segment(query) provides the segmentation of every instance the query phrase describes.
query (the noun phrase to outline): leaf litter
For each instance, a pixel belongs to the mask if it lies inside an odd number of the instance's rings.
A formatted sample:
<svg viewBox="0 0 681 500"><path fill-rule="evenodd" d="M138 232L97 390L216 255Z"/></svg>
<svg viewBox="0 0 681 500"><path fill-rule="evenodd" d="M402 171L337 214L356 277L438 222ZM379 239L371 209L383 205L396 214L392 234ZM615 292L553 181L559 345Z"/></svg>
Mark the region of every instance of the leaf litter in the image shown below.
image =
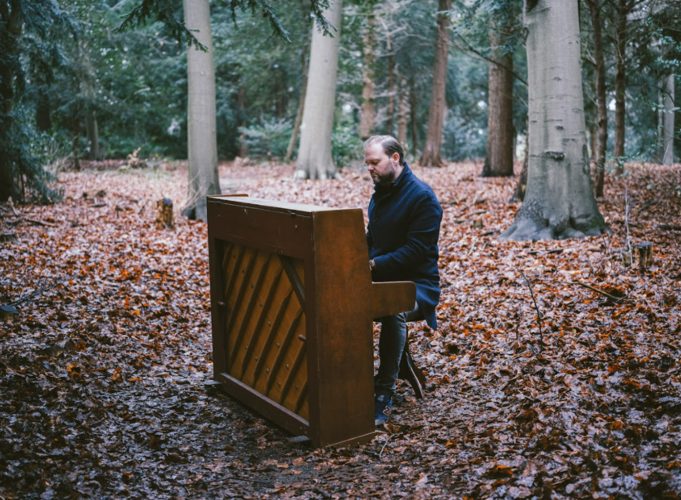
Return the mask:
<svg viewBox="0 0 681 500"><path fill-rule="evenodd" d="M336 449L312 450L206 384L212 373L206 224L180 219L177 207L186 189L186 170L176 165L122 172L95 168L59 175L66 200L55 206L1 206L0 301L3 305L0 331L0 494L2 498L103 496L162 497L281 497L322 498L344 496L475 497L678 497L681 493L681 249L681 171L679 166L627 165L628 176L607 178L605 198L598 203L612 232L599 237L565 241L505 242L498 239L520 205L508 202L516 180L478 178L479 164L463 163L440 169L415 169L436 191L444 208L440 265L443 292L437 332L418 322L411 327L411 351L429 379L426 400L416 401L409 387L400 383L393 420L371 443ZM370 177L360 169L344 168L338 181L294 181L292 166L272 164L246 167L226 164L220 168L224 188L263 198L341 207L366 207L371 191ZM176 202L175 230L155 227L154 203L165 196ZM646 270L638 269L635 244L645 241L653 243L653 264Z"/></svg>

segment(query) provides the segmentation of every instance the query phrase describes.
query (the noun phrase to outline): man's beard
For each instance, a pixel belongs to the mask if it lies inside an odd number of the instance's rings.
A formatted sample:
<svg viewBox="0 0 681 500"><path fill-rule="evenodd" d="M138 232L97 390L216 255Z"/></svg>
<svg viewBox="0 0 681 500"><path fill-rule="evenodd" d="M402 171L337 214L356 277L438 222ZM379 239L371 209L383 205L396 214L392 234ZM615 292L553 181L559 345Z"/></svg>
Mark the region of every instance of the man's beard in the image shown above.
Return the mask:
<svg viewBox="0 0 681 500"><path fill-rule="evenodd" d="M393 171L384 175L380 175L376 174L376 176L372 176L372 180L375 186L387 186L391 184L395 179L395 172Z"/></svg>

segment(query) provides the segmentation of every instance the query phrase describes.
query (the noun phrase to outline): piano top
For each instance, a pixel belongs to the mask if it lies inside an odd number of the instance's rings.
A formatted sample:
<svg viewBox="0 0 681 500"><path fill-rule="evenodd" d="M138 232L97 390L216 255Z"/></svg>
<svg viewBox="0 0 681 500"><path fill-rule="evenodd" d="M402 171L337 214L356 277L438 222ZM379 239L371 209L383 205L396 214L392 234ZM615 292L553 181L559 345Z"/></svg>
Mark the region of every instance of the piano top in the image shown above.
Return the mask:
<svg viewBox="0 0 681 500"><path fill-rule="evenodd" d="M279 201L267 200L236 194L238 195L223 195L207 196L210 202L222 204L235 204L241 206L249 206L257 208L270 209L276 209L303 214L310 214L318 212L329 212L348 209L319 206L310 204L294 203Z"/></svg>

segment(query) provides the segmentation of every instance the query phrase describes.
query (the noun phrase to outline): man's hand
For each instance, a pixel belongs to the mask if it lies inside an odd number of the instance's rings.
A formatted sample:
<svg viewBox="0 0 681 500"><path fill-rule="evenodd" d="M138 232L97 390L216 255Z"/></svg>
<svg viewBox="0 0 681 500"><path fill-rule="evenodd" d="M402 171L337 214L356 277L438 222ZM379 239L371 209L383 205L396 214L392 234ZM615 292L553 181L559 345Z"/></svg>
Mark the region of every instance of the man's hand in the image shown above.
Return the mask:
<svg viewBox="0 0 681 500"><path fill-rule="evenodd" d="M375 267L375 263L373 259L369 260L369 267L370 271L373 271Z"/></svg>

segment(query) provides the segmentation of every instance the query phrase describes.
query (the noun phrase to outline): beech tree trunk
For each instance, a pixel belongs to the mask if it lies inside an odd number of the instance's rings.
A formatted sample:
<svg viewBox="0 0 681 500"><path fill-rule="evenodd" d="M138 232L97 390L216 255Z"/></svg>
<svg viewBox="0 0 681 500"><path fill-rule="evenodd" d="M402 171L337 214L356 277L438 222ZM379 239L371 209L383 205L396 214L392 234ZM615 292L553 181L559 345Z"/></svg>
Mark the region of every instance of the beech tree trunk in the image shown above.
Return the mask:
<svg viewBox="0 0 681 500"><path fill-rule="evenodd" d="M625 142L625 99L626 77L625 55L627 38L627 15L628 13L627 0L618 0L616 23L616 52L615 97L615 138L613 155L617 160L617 174L623 173L623 162Z"/></svg>
<svg viewBox="0 0 681 500"><path fill-rule="evenodd" d="M363 79L362 98L360 115L359 134L363 141L372 135L372 131L374 127L376 114L374 101L375 79L374 69L375 63L375 39L376 21L375 12L372 6L370 5L364 28L363 39Z"/></svg>
<svg viewBox="0 0 681 500"><path fill-rule="evenodd" d="M605 66L602 37L601 2L598 0L587 0L591 16L592 25L594 36L594 50L596 82L597 114L597 131L595 144L594 155L596 166L596 197L602 197L604 190L604 181L605 163L607 140L607 112L605 78Z"/></svg>
<svg viewBox="0 0 681 500"><path fill-rule="evenodd" d="M207 50L203 51L193 46L189 46L187 52L188 92L188 160L189 181L187 203L182 212L186 217L207 220L207 210L206 195L220 194L217 158L216 110L215 82L212 40L210 21L210 8L208 0L183 0L185 25Z"/></svg>
<svg viewBox="0 0 681 500"><path fill-rule="evenodd" d="M437 35L430 107L429 107L426 143L420 161L421 166L441 166L445 163L441 160L441 150L446 104L445 98L448 54L450 33L449 28L450 24L449 11L451 7L451 0L438 0Z"/></svg>
<svg viewBox="0 0 681 500"><path fill-rule="evenodd" d="M488 124L487 153L482 172L482 177L499 176L513 176L513 160L514 134L512 117L513 79L513 61L512 54L503 50L503 35L509 27L491 22L489 32L489 39L491 50L491 59L495 62L489 64L488 75Z"/></svg>
<svg viewBox="0 0 681 500"><path fill-rule="evenodd" d="M296 114L293 125L291 135L284 159L284 162L288 163L291 159L297 142L303 115L307 86L308 58L310 47L310 39L308 36L307 42L303 48L300 57L301 65L300 69L303 75L301 79L301 87Z"/></svg>
<svg viewBox="0 0 681 500"><path fill-rule="evenodd" d="M607 227L597 207L592 189L586 140L580 58L580 39L577 0L527 0L525 6L525 21L528 32L527 42L529 115L528 147L529 151L527 189L524 201L511 227L501 236L505 239L520 240L559 239L601 234Z"/></svg>
<svg viewBox="0 0 681 500"><path fill-rule="evenodd" d="M326 36L313 26L307 88L301 130L301 137L296 166L296 178L323 179L335 176L336 170L332 157L331 138L335 105L336 81L342 11L342 0L332 0L323 15L336 30L333 36Z"/></svg>
<svg viewBox="0 0 681 500"><path fill-rule="evenodd" d="M674 161L674 113L675 91L675 82L674 75L672 74L665 79L663 89L663 104L664 108L663 120L662 163L665 165L671 165Z"/></svg>

